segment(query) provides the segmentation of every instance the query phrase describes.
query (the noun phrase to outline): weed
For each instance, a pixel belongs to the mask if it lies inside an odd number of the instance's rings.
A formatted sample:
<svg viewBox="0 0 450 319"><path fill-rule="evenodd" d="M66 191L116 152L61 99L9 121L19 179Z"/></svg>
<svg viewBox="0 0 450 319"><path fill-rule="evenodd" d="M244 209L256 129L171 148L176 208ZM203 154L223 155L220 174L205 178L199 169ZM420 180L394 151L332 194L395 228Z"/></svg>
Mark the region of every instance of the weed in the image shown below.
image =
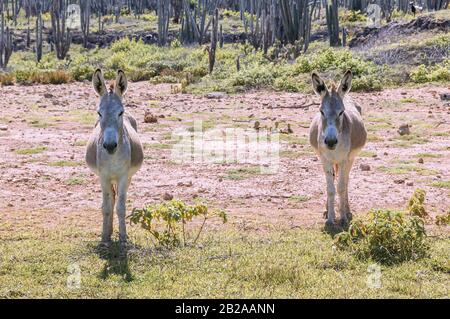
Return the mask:
<svg viewBox="0 0 450 319"><path fill-rule="evenodd" d="M146 230L152 237L156 239L157 243L165 247L173 247L177 246L195 245L200 236L206 222L209 219L217 217L221 219L223 223L227 223L227 215L225 211L219 210L209 210L206 204L200 202L192 206L188 205L181 201L175 200L170 200L172 201L160 204L150 205L140 209L135 208L129 217L131 224L140 224L142 228ZM197 217L203 218L202 224L190 242L189 243L188 235L186 228L187 223L191 221ZM159 228L157 223L164 223Z"/></svg>
<svg viewBox="0 0 450 319"><path fill-rule="evenodd" d="M426 234L423 220L415 216L405 216L402 212L398 212L389 210L372 210L369 214L367 220L355 220L351 222L348 231L342 232L335 238L335 242L338 248L350 251L360 258L365 259L369 258L377 262L385 264L395 264L410 260L416 260L425 257L427 254L428 246L426 242Z"/></svg>

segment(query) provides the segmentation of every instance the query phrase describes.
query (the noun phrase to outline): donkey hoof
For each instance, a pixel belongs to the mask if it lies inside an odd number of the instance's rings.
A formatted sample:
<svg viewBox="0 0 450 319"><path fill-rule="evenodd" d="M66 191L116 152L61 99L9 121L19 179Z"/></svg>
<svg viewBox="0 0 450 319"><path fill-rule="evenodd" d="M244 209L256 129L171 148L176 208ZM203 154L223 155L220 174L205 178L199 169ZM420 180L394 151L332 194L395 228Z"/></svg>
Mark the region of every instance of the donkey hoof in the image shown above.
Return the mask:
<svg viewBox="0 0 450 319"><path fill-rule="evenodd" d="M347 227L349 224L349 219L345 218L344 218L340 220L340 226L343 227Z"/></svg>
<svg viewBox="0 0 450 319"><path fill-rule="evenodd" d="M330 220L326 220L325 225L326 228L333 228L335 225L334 221Z"/></svg>

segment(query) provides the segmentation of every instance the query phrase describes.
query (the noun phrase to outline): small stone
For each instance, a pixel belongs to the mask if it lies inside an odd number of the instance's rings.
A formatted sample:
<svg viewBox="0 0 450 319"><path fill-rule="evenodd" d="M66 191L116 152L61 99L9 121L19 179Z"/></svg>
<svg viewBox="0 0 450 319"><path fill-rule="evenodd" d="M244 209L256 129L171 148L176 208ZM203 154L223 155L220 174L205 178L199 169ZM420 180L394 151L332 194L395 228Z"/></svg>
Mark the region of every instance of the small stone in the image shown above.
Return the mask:
<svg viewBox="0 0 450 319"><path fill-rule="evenodd" d="M360 169L363 171L370 171L371 169L370 165L366 164L360 164Z"/></svg>
<svg viewBox="0 0 450 319"><path fill-rule="evenodd" d="M154 115L148 110L146 110L144 116L144 123L157 123L158 121L158 117Z"/></svg>
<svg viewBox="0 0 450 319"><path fill-rule="evenodd" d="M228 95L226 93L222 92L211 92L206 94L205 93L205 97L209 99L223 99L228 97Z"/></svg>
<svg viewBox="0 0 450 319"><path fill-rule="evenodd" d="M397 184L404 184L405 182L405 180L403 179L398 179L394 180L394 183Z"/></svg>
<svg viewBox="0 0 450 319"><path fill-rule="evenodd" d="M173 195L169 193L166 192L165 194L164 192L163 199L164 200L168 201L173 199Z"/></svg>
<svg viewBox="0 0 450 319"><path fill-rule="evenodd" d="M413 186L414 185L413 181L409 181L405 184L408 186Z"/></svg>
<svg viewBox="0 0 450 319"><path fill-rule="evenodd" d="M407 124L403 124L399 126L398 132L401 136L405 135L409 135L410 133L410 129L411 125Z"/></svg>
<svg viewBox="0 0 450 319"><path fill-rule="evenodd" d="M8 130L8 126L6 125L0 125L0 131L7 131Z"/></svg>
<svg viewBox="0 0 450 319"><path fill-rule="evenodd" d="M418 161L418 163L423 164L424 162L423 158L419 158Z"/></svg>

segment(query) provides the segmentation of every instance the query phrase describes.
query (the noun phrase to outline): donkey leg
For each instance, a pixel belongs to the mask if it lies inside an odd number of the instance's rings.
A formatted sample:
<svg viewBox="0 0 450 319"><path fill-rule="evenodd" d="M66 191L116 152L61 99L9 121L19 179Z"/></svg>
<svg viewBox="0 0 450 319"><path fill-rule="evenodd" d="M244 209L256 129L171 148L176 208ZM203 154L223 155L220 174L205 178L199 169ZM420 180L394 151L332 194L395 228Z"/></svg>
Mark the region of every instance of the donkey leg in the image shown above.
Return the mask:
<svg viewBox="0 0 450 319"><path fill-rule="evenodd" d="M335 191L334 178L335 174L333 166L333 164L329 162L323 161L322 160L323 168L325 173L327 185L327 218L326 225L334 225L335 217L335 211L334 207L335 197L336 189Z"/></svg>
<svg viewBox="0 0 450 319"><path fill-rule="evenodd" d="M339 168L340 171L338 183L338 192L340 201L339 205L339 209L341 221L341 224L346 225L349 221L351 219L351 215L348 197L348 189L349 177L350 171L354 160L348 160L340 163Z"/></svg>
<svg viewBox="0 0 450 319"><path fill-rule="evenodd" d="M102 204L103 223L102 236L102 242L106 243L110 242L112 233L112 225L114 206L115 197L111 182L108 180L104 180L102 179L101 183L103 199Z"/></svg>
<svg viewBox="0 0 450 319"><path fill-rule="evenodd" d="M118 192L117 211L119 223L119 241L124 244L127 240L126 229L126 220L125 222L126 214L126 205L127 193L129 182L128 177L126 176L119 179L117 188Z"/></svg>

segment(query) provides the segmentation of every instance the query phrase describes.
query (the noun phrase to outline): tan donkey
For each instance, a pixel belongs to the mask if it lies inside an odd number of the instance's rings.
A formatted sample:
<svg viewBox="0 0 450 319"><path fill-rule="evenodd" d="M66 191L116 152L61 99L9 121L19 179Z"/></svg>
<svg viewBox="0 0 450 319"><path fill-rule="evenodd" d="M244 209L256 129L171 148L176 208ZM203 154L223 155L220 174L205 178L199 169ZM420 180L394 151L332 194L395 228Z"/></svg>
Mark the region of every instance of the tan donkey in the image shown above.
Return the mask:
<svg viewBox="0 0 450 319"><path fill-rule="evenodd" d="M127 191L132 177L139 169L143 161L143 149L137 131L137 122L130 114L124 112L124 107L122 103L122 98L127 88L127 80L123 71L119 71L113 88L108 92L101 70L97 69L94 74L92 82L95 90L100 97L100 102L97 112L99 117L87 146L86 161L88 165L100 178L103 197L102 207L103 221L102 242L107 243L112 239L114 207L115 205L119 222L119 240L123 245L127 240L125 219ZM118 198L116 203L116 193Z"/></svg>
<svg viewBox="0 0 450 319"><path fill-rule="evenodd" d="M313 147L319 156L326 176L327 190L327 204L326 213L327 217L326 226L332 226L335 222L335 177L338 175L337 189L340 200L339 209L341 220L341 225L347 225L352 216L350 210L348 198L348 187L350 171L356 156L365 144L367 133L359 110L350 97L345 95L350 91L352 78L352 73L349 69L345 74L338 88L333 84L331 90L328 89L324 81L315 73L312 74L312 82L315 93L321 97L321 102L320 111L314 118L310 127L310 142Z"/></svg>

